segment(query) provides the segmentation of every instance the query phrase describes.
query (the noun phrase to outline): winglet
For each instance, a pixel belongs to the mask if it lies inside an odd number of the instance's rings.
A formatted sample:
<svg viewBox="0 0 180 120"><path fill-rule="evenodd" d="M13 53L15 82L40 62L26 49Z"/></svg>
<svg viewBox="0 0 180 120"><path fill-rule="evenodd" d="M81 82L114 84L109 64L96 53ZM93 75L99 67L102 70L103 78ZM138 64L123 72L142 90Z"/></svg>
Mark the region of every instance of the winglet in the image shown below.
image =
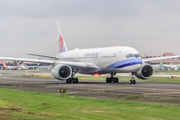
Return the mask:
<svg viewBox="0 0 180 120"><path fill-rule="evenodd" d="M57 21L58 33L58 39L59 51L60 53L68 51L67 50L67 49L65 41L60 27L59 21Z"/></svg>

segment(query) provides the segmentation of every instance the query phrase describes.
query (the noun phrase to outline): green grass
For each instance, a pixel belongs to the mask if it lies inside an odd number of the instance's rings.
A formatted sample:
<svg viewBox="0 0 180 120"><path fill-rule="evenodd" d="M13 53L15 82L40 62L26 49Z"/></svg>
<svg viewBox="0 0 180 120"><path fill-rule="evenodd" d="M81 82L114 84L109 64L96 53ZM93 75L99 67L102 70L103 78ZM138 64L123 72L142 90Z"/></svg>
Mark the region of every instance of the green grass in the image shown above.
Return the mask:
<svg viewBox="0 0 180 120"><path fill-rule="evenodd" d="M47 93L40 93L20 91L16 90L4 89L0 89L0 106L4 108L17 108L21 108L23 109L18 111L8 110L0 110L0 118L5 119L22 119L51 120L90 120L145 120L151 120L151 119L155 120L159 119L164 120L180 120L180 106L176 105L168 105L156 104L136 102L121 100L109 100L89 98L75 97L64 95L59 95ZM134 96L127 99L140 99Z"/></svg>
<svg viewBox="0 0 180 120"><path fill-rule="evenodd" d="M154 71L154 75L163 75L161 74L166 75L180 75L180 70L168 70L164 71Z"/></svg>
<svg viewBox="0 0 180 120"><path fill-rule="evenodd" d="M180 78L176 78L164 77L153 77L150 79L146 81L149 82L153 82L166 83L180 83Z"/></svg>

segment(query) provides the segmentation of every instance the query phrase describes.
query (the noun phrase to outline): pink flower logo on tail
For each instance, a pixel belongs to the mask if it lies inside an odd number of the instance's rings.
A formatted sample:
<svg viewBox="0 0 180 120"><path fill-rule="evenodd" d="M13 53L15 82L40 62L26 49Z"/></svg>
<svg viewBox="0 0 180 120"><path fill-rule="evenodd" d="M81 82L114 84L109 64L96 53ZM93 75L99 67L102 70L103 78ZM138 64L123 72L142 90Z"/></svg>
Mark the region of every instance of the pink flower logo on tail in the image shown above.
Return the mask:
<svg viewBox="0 0 180 120"><path fill-rule="evenodd" d="M63 44L64 42L62 36L63 35L60 35L59 42L59 51L61 52L63 48Z"/></svg>

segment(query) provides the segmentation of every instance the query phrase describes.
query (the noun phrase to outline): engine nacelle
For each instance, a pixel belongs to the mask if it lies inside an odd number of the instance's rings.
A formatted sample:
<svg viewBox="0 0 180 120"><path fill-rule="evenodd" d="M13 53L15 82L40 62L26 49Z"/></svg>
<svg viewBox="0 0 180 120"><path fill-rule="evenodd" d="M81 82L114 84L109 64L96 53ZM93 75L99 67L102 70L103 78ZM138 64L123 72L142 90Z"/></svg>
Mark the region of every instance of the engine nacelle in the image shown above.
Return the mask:
<svg viewBox="0 0 180 120"><path fill-rule="evenodd" d="M68 65L63 64L59 64L55 66L52 68L52 74L54 77L55 78L59 80L66 80L70 78L72 74L72 68Z"/></svg>
<svg viewBox="0 0 180 120"><path fill-rule="evenodd" d="M146 64L141 68L142 69L138 71L135 75L137 78L142 79L144 80L149 79L151 78L153 74L153 70L152 66L151 66L147 64Z"/></svg>

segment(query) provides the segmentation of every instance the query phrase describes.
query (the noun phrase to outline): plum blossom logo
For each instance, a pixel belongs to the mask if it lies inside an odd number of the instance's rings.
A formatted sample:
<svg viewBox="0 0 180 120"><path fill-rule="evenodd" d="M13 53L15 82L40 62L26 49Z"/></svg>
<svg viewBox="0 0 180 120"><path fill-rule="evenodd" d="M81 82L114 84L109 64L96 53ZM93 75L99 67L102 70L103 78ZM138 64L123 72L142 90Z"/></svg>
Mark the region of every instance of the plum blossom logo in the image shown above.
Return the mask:
<svg viewBox="0 0 180 120"><path fill-rule="evenodd" d="M61 52L63 48L63 44L64 42L62 36L63 35L60 35L59 42L59 51Z"/></svg>

